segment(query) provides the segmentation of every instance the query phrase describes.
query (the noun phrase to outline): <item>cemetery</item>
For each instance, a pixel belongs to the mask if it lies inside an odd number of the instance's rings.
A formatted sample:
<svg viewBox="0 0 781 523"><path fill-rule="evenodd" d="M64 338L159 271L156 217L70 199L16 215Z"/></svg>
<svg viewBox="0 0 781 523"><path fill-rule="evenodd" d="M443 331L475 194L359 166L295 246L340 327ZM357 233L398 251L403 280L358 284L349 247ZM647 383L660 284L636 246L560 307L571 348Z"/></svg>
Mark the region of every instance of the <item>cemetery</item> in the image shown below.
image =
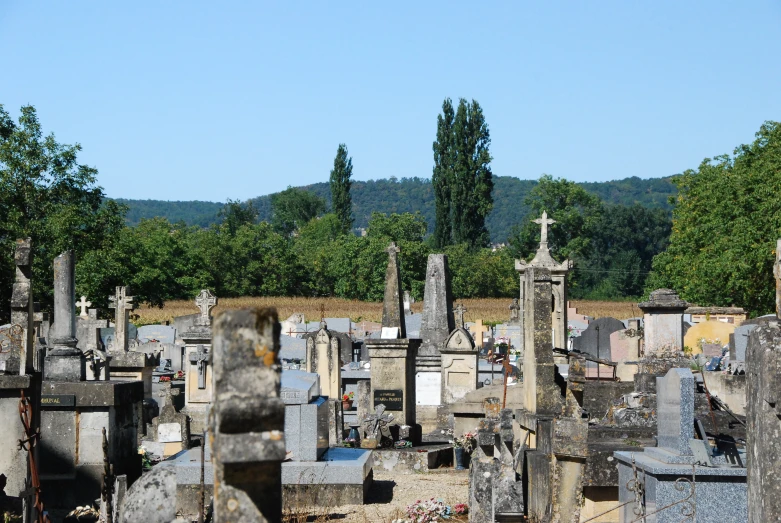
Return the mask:
<svg viewBox="0 0 781 523"><path fill-rule="evenodd" d="M7 76L0 105L0 523L781 523L781 69L767 66L778 53L781 10L764 4L517 3L311 4L300 10L283 3L114 5L47 4L44 10L14 1L0 10Z"/></svg>
<svg viewBox="0 0 781 523"><path fill-rule="evenodd" d="M388 248L382 323L358 328L350 319L326 318L308 323L302 314L280 323L275 309L243 309L210 314L219 299L206 289L193 299L200 313L170 325L135 326L127 319L134 300L122 286L110 297L114 321L101 320L85 296L74 299L74 256L68 250L53 260L54 320L36 312L28 268L36 250L29 239L16 242L17 277L12 298L13 324L2 328L6 350L2 352L2 410L9 421L21 408L23 423L4 423L0 436L7 442L21 442L18 450L3 455L6 505L30 520L73 521L77 511L115 521L195 521L207 515L217 521L281 521L284 514L307 507L322 514L375 502L376 476L415 479L445 473L460 475L468 486L459 518L477 523L500 521L636 521L678 521L682 514L694 521L743 521L754 510L766 521L781 513L773 500L759 494L773 488L778 438L760 436L780 430L774 396L779 333L777 316L693 321L695 310L672 290L659 289L638 305L642 317L593 319L578 313L567 301L567 274L573 263L555 261L545 239L551 220L542 214L540 245L532 261L516 260L521 296L508 305L508 322L491 326L465 322L463 304L453 304L447 255L429 255L421 323L409 331L410 308L400 279L400 249L392 242ZM699 351L685 350L686 335L716 320L730 331L721 339L699 344ZM499 380L480 381L480 363L496 365Z"/></svg>

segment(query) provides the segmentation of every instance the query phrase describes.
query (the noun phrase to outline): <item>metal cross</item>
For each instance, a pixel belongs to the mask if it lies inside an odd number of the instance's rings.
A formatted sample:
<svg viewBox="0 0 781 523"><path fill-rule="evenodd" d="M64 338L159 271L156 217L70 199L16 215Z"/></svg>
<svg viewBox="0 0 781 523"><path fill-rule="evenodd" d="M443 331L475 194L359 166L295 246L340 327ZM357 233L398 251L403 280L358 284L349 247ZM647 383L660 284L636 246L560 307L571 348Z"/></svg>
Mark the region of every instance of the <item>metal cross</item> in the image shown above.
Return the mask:
<svg viewBox="0 0 781 523"><path fill-rule="evenodd" d="M189 360L192 365L197 365L198 375L198 389L206 389L206 366L208 363L209 354L208 353L203 345L197 345L197 351L189 354Z"/></svg>
<svg viewBox="0 0 781 523"><path fill-rule="evenodd" d="M453 310L456 317L456 328L464 328L464 314L468 311L460 302L457 307Z"/></svg>
<svg viewBox="0 0 781 523"><path fill-rule="evenodd" d="M91 306L92 302L86 301L86 296L81 295L81 301L77 302L76 301L76 306L80 308L81 309L80 313L80 317L84 318L88 318L87 308Z"/></svg>
<svg viewBox="0 0 781 523"><path fill-rule="evenodd" d="M200 315L196 323L203 326L208 326L211 324L210 319L210 312L213 307L217 305L217 299L208 289L203 289L195 299L196 304L200 310Z"/></svg>
<svg viewBox="0 0 781 523"><path fill-rule="evenodd" d="M541 218L533 220L533 222L541 225L541 244L547 244L548 238L548 226L558 222L552 219L548 219L547 212L543 211Z"/></svg>
<svg viewBox="0 0 781 523"><path fill-rule="evenodd" d="M386 408L384 404L378 404L375 408L375 413L368 416L364 421L364 427L367 437L377 439L379 434L390 439L392 437L388 426L393 419L393 415L385 413Z"/></svg>

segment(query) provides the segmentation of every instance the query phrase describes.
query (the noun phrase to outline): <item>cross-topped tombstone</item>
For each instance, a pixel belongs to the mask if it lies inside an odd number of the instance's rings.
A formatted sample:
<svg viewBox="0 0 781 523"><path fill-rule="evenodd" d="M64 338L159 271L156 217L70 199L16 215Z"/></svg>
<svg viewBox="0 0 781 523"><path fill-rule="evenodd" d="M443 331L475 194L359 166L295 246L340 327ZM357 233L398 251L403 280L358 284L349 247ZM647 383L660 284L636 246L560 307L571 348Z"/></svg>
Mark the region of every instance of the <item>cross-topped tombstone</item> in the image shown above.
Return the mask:
<svg viewBox="0 0 781 523"><path fill-rule="evenodd" d="M456 321L456 328L464 328L464 314L468 311L460 302L454 309L454 313Z"/></svg>
<svg viewBox="0 0 781 523"><path fill-rule="evenodd" d="M211 326L211 320L210 315L211 309L217 305L217 299L208 289L203 289L194 301L200 310L200 314L195 323L196 325L207 326Z"/></svg>
<svg viewBox="0 0 781 523"><path fill-rule="evenodd" d="M548 236L548 226L558 222L552 219L549 219L546 211L543 211L541 218L533 220L534 223L541 225L541 245L544 244L547 248Z"/></svg>
<svg viewBox="0 0 781 523"><path fill-rule="evenodd" d="M178 396L181 392L179 388L175 388L170 386L170 385L163 388L158 391L158 395L165 400L165 405L173 405L174 397Z"/></svg>
<svg viewBox="0 0 781 523"><path fill-rule="evenodd" d="M199 344L196 351L189 354L189 359L190 363L197 366L198 376L198 389L206 389L206 367L208 363L209 355L204 346Z"/></svg>
<svg viewBox="0 0 781 523"><path fill-rule="evenodd" d="M392 441L392 436L389 429L389 426L393 419L393 415L385 413L386 408L384 404L378 404L375 409L375 413L368 416L363 422L363 429L366 436L364 440L369 439L373 439L376 443L380 443L380 438L383 437Z"/></svg>
<svg viewBox="0 0 781 523"><path fill-rule="evenodd" d="M128 342L127 328L130 310L134 310L133 297L126 294L126 287L122 286L116 286L115 295L109 297L110 304L109 307L115 309L115 334L113 350L119 352L128 352L129 347Z"/></svg>
<svg viewBox="0 0 781 523"><path fill-rule="evenodd" d="M80 301L76 302L76 306L80 308L80 318L88 318L88 314L87 309L93 304L86 300L86 296L82 295Z"/></svg>

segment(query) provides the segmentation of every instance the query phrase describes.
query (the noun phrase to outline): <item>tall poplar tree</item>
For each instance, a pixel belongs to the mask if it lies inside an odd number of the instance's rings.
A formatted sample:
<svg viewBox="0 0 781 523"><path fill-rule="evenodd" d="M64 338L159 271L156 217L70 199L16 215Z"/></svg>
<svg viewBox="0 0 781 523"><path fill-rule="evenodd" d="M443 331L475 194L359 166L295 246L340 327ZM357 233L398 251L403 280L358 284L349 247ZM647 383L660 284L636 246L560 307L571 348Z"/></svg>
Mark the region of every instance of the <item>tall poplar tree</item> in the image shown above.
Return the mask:
<svg viewBox="0 0 781 523"><path fill-rule="evenodd" d="M352 159L348 157L348 152L345 144L339 144L336 156L334 160L334 167L330 174L330 185L332 204L332 211L337 217L341 225L343 233L348 233L352 228L353 221L351 205L352 206L350 191L352 171Z"/></svg>
<svg viewBox="0 0 781 523"><path fill-rule="evenodd" d="M433 145L435 165L433 169L432 182L435 201L435 217L434 242L435 248L441 248L452 244L451 194L454 175L453 156L453 134L454 112L451 98L447 98L443 103L442 112L437 118L437 137Z"/></svg>
<svg viewBox="0 0 781 523"><path fill-rule="evenodd" d="M490 134L481 107L474 99L470 104L464 99L460 99L458 108L452 122L452 129L449 147L438 156L447 159L451 166L449 180L449 210L452 243L465 243L471 248L487 246L490 240L485 221L493 206L492 192L493 188L492 172L489 164L492 159L489 152ZM446 117L439 116L443 123L441 130L444 130ZM446 217L437 215L437 225ZM445 144L438 137L437 143L440 147Z"/></svg>

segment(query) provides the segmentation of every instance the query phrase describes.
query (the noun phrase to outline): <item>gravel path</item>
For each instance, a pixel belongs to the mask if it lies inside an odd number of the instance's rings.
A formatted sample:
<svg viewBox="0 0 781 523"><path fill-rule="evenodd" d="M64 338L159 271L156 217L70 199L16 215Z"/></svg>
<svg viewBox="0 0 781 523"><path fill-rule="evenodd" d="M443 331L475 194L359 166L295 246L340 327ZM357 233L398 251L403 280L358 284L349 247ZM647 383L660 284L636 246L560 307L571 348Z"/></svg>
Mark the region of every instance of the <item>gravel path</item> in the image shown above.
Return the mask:
<svg viewBox="0 0 781 523"><path fill-rule="evenodd" d="M351 505L334 508L331 512L331 520L347 523L388 523L397 518L402 517L407 506L419 500L432 498L441 499L447 504L468 503L468 471L457 471L451 470L446 472L402 475L389 472L374 471L374 483L369 494L368 504L362 505Z"/></svg>

